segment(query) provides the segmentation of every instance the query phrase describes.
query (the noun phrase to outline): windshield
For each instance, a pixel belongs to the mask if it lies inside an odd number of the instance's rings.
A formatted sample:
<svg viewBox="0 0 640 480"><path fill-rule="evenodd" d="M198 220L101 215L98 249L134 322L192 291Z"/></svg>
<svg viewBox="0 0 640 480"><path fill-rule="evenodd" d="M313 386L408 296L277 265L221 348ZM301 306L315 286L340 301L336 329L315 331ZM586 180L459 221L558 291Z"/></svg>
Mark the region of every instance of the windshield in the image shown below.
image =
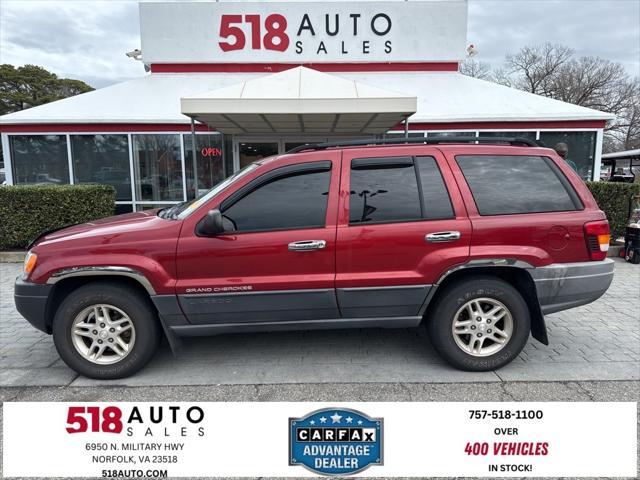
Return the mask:
<svg viewBox="0 0 640 480"><path fill-rule="evenodd" d="M258 161L248 165L234 174L218 183L206 193L195 199L177 204L171 207L163 209L158 212L158 216L162 218L173 219L185 219L198 208L233 183L261 165Z"/></svg>

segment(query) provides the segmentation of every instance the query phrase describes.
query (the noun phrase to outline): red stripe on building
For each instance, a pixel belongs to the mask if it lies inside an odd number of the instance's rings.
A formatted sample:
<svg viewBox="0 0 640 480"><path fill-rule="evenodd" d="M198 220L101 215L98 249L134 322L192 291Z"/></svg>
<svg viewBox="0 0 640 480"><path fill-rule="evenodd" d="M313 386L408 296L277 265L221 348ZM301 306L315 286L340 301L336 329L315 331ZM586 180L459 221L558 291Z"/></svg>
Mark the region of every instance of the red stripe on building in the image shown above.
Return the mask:
<svg viewBox="0 0 640 480"><path fill-rule="evenodd" d="M0 125L0 132L7 133L60 133L77 132L81 133L90 132L96 133L115 132L191 132L191 125L187 123L183 124L146 124L124 123L100 123L82 124L66 123L64 124L12 124ZM203 124L196 124L196 131L216 131Z"/></svg>
<svg viewBox="0 0 640 480"><path fill-rule="evenodd" d="M324 72L384 72L397 71L401 72L414 71L458 72L458 62L426 62L404 63L389 63L379 62L377 63L250 63L183 63L151 64L151 73L258 73L265 72L272 73L281 72L298 66L302 66Z"/></svg>
<svg viewBox="0 0 640 480"><path fill-rule="evenodd" d="M178 124L154 123L92 123L88 124L62 123L60 124L10 124L0 125L0 132L7 133L67 133L71 132L86 133L133 132L190 132L191 126L187 123ZM529 121L495 122L409 123L409 130L427 130L431 131L448 130L479 130L528 129L532 130L545 129L564 129L568 128L583 129L595 129L604 128L606 121L602 120L570 120L568 121ZM200 132L216 130L198 122L195 129ZM392 131L404 131L404 124L398 124ZM287 136L284 134L277 134L273 135Z"/></svg>
<svg viewBox="0 0 640 480"><path fill-rule="evenodd" d="M565 121L527 121L495 122L484 121L482 122L456 122L446 123L442 122L436 123L412 123L409 120L409 130L491 130L514 129L529 129L533 130L555 128L597 128L605 128L606 120L567 120ZM396 125L392 130L396 131L404 129L404 123Z"/></svg>

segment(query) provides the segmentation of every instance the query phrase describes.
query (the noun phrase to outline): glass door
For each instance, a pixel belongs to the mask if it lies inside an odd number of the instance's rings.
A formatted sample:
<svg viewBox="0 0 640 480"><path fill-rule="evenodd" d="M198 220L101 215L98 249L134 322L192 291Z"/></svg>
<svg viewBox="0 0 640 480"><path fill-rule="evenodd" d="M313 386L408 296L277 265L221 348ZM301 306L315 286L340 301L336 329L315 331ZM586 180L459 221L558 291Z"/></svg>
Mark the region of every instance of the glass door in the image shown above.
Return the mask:
<svg viewBox="0 0 640 480"><path fill-rule="evenodd" d="M279 153L280 142L277 140L266 140L262 141L258 140L239 140L237 144L238 160L238 168L241 169L253 162Z"/></svg>

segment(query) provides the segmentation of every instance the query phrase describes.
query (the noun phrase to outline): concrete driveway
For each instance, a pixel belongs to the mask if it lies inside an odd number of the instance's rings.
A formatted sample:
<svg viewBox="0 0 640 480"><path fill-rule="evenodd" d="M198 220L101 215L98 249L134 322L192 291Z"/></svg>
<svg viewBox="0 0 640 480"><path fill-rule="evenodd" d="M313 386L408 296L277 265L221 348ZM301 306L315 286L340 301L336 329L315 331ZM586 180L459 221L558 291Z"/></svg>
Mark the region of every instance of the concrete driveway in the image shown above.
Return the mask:
<svg viewBox="0 0 640 480"><path fill-rule="evenodd" d="M443 363L431 346L422 329L320 331L226 335L185 340L182 353L175 359L165 344L144 371L129 379L98 382L79 376L65 366L59 358L50 336L38 332L19 316L13 304L13 282L22 267L18 264L0 264L0 386L74 386L116 385L139 386L366 383L448 383L471 382L627 380L640 380L640 268L617 259L613 285L605 296L593 304L548 316L547 322L551 344L547 347L531 339L519 359L497 372L476 373L460 372Z"/></svg>

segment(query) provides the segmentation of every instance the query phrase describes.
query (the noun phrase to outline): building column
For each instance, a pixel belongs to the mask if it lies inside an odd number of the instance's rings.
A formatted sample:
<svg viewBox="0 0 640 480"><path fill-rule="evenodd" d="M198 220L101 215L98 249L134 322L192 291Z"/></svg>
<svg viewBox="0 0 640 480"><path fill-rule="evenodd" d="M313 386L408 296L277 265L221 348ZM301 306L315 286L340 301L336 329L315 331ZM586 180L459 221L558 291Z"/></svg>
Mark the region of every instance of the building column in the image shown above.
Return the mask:
<svg viewBox="0 0 640 480"><path fill-rule="evenodd" d="M596 181L600 181L601 167L601 159L603 144L603 129L598 129L596 132L596 141L594 159L594 163L592 171L593 172L593 176L592 180Z"/></svg>
<svg viewBox="0 0 640 480"><path fill-rule="evenodd" d="M12 165L11 161L10 146L9 141L8 134L4 133L1 134L1 138L3 157L6 181L8 185L13 185Z"/></svg>

